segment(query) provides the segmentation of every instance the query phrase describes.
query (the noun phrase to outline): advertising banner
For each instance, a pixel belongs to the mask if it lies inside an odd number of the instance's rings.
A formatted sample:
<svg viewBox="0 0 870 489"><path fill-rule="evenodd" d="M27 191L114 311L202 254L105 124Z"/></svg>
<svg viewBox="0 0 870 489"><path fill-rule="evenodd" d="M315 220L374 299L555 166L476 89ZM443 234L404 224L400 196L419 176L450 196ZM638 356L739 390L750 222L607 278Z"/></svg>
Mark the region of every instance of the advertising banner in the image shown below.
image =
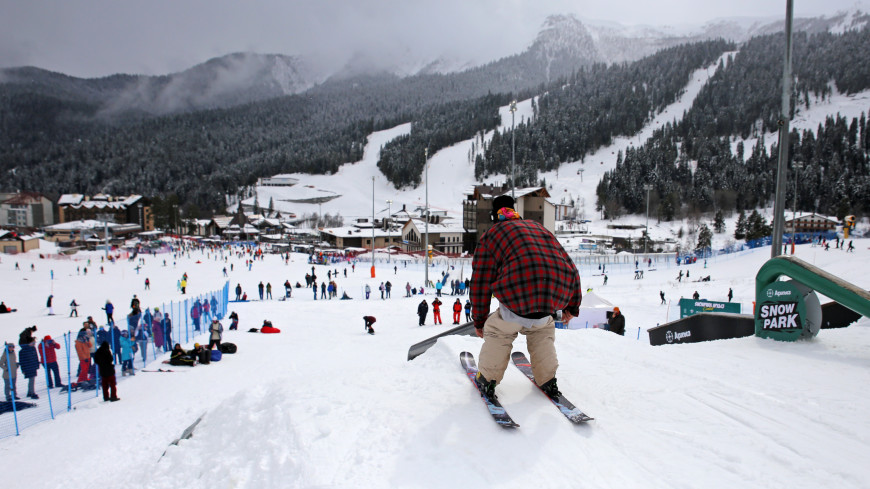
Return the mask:
<svg viewBox="0 0 870 489"><path fill-rule="evenodd" d="M691 316L667 323L648 330L650 344L654 346L676 344L691 343L751 336L754 332L754 319L752 315L746 315L727 313L699 313Z"/></svg>
<svg viewBox="0 0 870 489"><path fill-rule="evenodd" d="M742 311L739 303L711 301L707 300L698 300L683 298L679 300L680 316L682 318L702 312L713 312L738 314Z"/></svg>
<svg viewBox="0 0 870 489"><path fill-rule="evenodd" d="M802 293L793 282L777 281L771 283L761 290L755 314L755 327L756 335L763 338L770 338L783 341L795 341L803 334L806 315L806 307Z"/></svg>

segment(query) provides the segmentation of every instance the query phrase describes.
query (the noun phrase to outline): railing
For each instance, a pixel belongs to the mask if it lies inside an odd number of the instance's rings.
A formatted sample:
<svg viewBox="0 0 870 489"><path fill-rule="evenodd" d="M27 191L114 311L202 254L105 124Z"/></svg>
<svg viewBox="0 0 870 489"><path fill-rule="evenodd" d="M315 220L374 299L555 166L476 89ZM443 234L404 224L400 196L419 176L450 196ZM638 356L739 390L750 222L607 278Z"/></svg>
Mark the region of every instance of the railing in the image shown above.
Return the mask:
<svg viewBox="0 0 870 489"><path fill-rule="evenodd" d="M86 362L79 360L75 348L76 333L69 332L59 341L40 341L26 354L38 355L39 360L33 380L33 391L28 390L31 380L21 375L14 375L15 380L9 379L11 372L22 373L20 365L20 351L13 353L13 349L5 344L0 347L5 386L11 394L11 401L0 397L0 438L17 435L23 430L40 422L52 419L58 414L72 410L74 404L100 397L100 377L92 358ZM198 330L189 314L196 300L209 300L209 315L200 319L222 318L226 316L229 288L228 282L220 289L185 300L152 306L160 309L163 318L169 315L171 323L167 323L165 319L146 325L140 315L134 316L136 321L119 322L107 330L102 327L94 333L93 341L98 345L108 341L117 367L123 363L123 358L132 356L133 373L159 360L174 346L168 342L189 343L202 335L207 335L209 323L205 322ZM135 353L125 351L121 346L121 331L126 331L135 348ZM57 361L49 364L46 348L56 352ZM119 384L127 378L120 369L116 368L116 379ZM139 340L134 337L138 331L145 332L144 339ZM64 384L74 388L61 389L58 384ZM18 346L14 350L20 350L27 347ZM27 397L30 393L35 394L35 398ZM56 349L51 343L60 347Z"/></svg>

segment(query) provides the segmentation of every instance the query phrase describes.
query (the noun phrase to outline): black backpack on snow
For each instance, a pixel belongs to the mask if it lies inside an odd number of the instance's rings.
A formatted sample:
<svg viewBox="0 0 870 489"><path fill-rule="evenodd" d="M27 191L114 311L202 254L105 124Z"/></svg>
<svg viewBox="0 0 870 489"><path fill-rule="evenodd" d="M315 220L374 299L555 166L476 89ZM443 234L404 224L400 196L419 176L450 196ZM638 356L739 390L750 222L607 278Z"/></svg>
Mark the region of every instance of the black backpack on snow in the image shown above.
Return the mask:
<svg viewBox="0 0 870 489"><path fill-rule="evenodd" d="M233 354L237 352L237 346L233 343L225 342L220 344L220 351L224 354Z"/></svg>

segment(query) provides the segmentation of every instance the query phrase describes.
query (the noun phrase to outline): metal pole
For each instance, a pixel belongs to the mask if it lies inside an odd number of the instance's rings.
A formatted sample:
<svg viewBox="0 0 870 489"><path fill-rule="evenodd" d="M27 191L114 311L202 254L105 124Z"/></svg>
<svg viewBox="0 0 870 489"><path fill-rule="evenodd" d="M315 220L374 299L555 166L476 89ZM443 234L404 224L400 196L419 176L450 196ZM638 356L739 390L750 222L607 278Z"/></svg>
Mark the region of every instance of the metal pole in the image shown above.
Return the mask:
<svg viewBox="0 0 870 489"><path fill-rule="evenodd" d="M425 207L424 211L425 227L424 258L424 267L425 271L424 278L424 287L428 287L429 279L428 280L429 270L428 249L429 245L428 226L428 216L429 212L428 199L428 147L424 149L424 155L425 161L424 165L425 171Z"/></svg>
<svg viewBox="0 0 870 489"><path fill-rule="evenodd" d="M644 184L644 188L647 192L646 218L645 233L646 234L644 242L644 254L648 253L647 252L647 244L649 240L648 226L649 210L649 193L652 187L653 186L649 184Z"/></svg>
<svg viewBox="0 0 870 489"><path fill-rule="evenodd" d="M375 244L375 178L373 175L372 180L372 250L371 271L371 275L373 279L375 276L375 250L374 252Z"/></svg>
<svg viewBox="0 0 870 489"><path fill-rule="evenodd" d="M516 106L516 99L510 103L510 110L512 117L512 149L511 172L511 196L515 201L515 179L514 175L515 155L515 136L514 125Z"/></svg>
<svg viewBox="0 0 870 489"><path fill-rule="evenodd" d="M391 241L391 229L392 225L391 220L391 208L392 200L387 199L389 200L385 201L388 203L388 214L386 224L387 222L387 242ZM391 263L391 251L388 255L388 263Z"/></svg>
<svg viewBox="0 0 870 489"><path fill-rule="evenodd" d="M791 44L792 34L793 0L787 0L787 5L785 31L785 48L783 74L782 110L779 122L780 127L778 140L779 148L778 169L777 173L771 257L776 257L782 254L782 244L784 224L785 184L786 186L789 137L791 78L791 71L792 49Z"/></svg>
<svg viewBox="0 0 870 489"><path fill-rule="evenodd" d="M792 231L792 254L794 254L795 247L796 243L796 215L798 191L798 181L800 165L796 163L794 165L794 179L795 183L794 202L793 212Z"/></svg>

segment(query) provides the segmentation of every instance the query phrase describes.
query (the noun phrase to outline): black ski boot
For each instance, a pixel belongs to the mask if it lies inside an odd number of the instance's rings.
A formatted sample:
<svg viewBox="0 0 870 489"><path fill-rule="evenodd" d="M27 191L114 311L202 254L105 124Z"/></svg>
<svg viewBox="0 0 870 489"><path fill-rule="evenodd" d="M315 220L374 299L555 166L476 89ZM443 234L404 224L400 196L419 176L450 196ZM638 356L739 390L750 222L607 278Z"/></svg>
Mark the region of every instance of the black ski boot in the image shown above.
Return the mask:
<svg viewBox="0 0 870 489"><path fill-rule="evenodd" d="M478 371L475 378L479 391L488 399L492 401L497 400L494 390L496 386L496 381L489 381Z"/></svg>
<svg viewBox="0 0 870 489"><path fill-rule="evenodd" d="M539 387L550 399L555 399L561 396L561 392L558 390L556 377L555 377L550 380L544 384Z"/></svg>

